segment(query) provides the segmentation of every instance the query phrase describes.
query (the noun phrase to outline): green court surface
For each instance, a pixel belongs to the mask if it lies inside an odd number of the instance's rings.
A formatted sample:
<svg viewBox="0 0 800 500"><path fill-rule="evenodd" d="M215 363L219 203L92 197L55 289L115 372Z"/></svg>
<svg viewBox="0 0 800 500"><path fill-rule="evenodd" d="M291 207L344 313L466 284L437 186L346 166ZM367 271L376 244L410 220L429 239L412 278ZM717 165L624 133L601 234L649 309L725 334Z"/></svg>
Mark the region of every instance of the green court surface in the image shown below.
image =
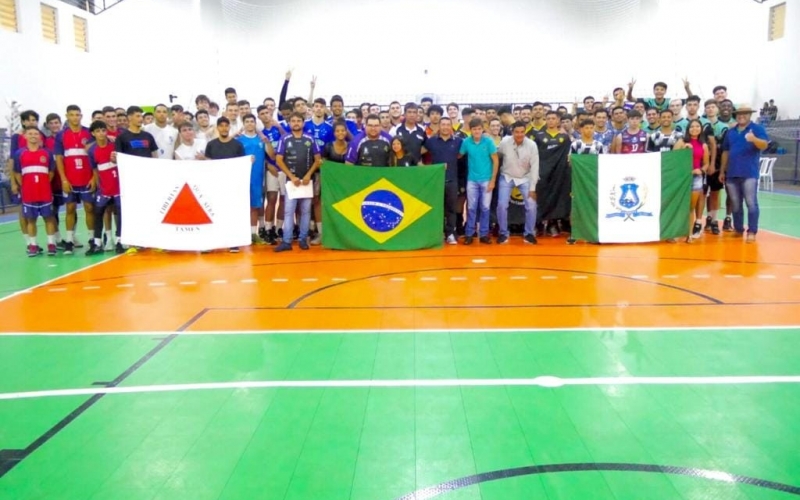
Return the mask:
<svg viewBox="0 0 800 500"><path fill-rule="evenodd" d="M39 447L0 478L0 499L310 499L393 500L430 486L481 473L548 464L627 464L618 471L559 471L488 481L435 495L443 500L584 499L780 499L800 496L799 434L800 388L796 383L764 383L760 376L794 376L797 372L797 329L767 330L693 330L253 334L0 337L0 363L6 373L27 375L1 378L0 441L6 461L39 440ZM37 398L7 399L11 392L85 388L115 380L136 392L100 396L47 394ZM687 474L661 474L635 471L640 465L687 467ZM245 387L253 381L306 381L308 387ZM755 479L754 485L736 482L726 473ZM692 384L695 377L714 377L714 383ZM235 383L223 388L202 387L202 383ZM565 385L552 388L553 380L535 377L559 377ZM619 377L633 377L633 384L618 384ZM728 377L749 376L751 384ZM153 386L198 384L167 387L158 393ZM380 387L390 380L399 387ZM773 484L796 488L780 491Z"/></svg>

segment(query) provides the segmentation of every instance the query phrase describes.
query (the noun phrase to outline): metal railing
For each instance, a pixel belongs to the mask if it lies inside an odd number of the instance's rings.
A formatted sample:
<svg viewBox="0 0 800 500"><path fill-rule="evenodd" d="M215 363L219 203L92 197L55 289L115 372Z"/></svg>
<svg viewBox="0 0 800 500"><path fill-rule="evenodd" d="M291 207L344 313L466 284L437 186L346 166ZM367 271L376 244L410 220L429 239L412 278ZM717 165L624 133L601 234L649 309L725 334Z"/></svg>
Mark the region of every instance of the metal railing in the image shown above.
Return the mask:
<svg viewBox="0 0 800 500"><path fill-rule="evenodd" d="M60 0L62 2L77 8L91 13L97 15L125 0Z"/></svg>

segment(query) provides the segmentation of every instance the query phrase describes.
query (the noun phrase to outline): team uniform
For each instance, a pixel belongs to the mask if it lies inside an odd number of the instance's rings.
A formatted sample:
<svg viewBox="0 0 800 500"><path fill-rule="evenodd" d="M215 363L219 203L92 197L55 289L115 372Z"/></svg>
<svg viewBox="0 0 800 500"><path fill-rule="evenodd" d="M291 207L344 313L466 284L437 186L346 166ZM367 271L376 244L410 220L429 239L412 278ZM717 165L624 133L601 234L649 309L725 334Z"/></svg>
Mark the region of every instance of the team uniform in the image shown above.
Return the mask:
<svg viewBox="0 0 800 500"><path fill-rule="evenodd" d="M251 137L244 134L241 134L235 138L243 145L245 155L251 156L253 160L251 167L250 186L250 207L258 209L263 207L264 199L264 182L266 154L265 149L265 145L260 136L256 135Z"/></svg>
<svg viewBox="0 0 800 500"><path fill-rule="evenodd" d="M648 137L647 133L640 129L636 134L631 134L627 128L620 133L622 142L620 154L630 154L645 153L647 149L647 145Z"/></svg>
<svg viewBox="0 0 800 500"><path fill-rule="evenodd" d="M308 173L314 163L316 155L320 155L320 150L312 136L303 134L299 137L290 134L283 137L279 142L276 155L283 157L283 162L293 175L301 179ZM300 206L301 214L299 218L299 239L301 248L307 248L306 240L308 235L311 214L312 198L291 199L287 195L285 199L283 235L287 239L276 250L284 248L287 244L291 248L291 236L294 230L294 219L293 215L296 211L298 203Z"/></svg>
<svg viewBox="0 0 800 500"><path fill-rule="evenodd" d="M594 140L600 142L604 147L606 152L610 151L613 140L616 134L612 128L607 128L606 130L601 132L595 131L594 134Z"/></svg>
<svg viewBox="0 0 800 500"><path fill-rule="evenodd" d="M279 169L277 169L276 161L267 155L267 162L278 170L278 176L275 176L270 173L266 173L266 186L267 192L280 192L280 194L285 195L285 189L286 175ZM277 151L278 144L281 138L285 133L279 125L273 125L272 127L263 129L262 132L272 145L273 151Z"/></svg>
<svg viewBox="0 0 800 500"><path fill-rule="evenodd" d="M389 162L390 145L391 141L381 134L377 139L371 139L364 133L355 137L351 142L347 154L346 161L355 165L368 166L388 166Z"/></svg>
<svg viewBox="0 0 800 500"><path fill-rule="evenodd" d="M571 143L570 150L570 154L594 154L594 155L607 153L608 151L607 147L602 142L595 139L589 142L584 142L582 138L578 138Z"/></svg>
<svg viewBox="0 0 800 500"><path fill-rule="evenodd" d="M320 150L325 147L325 145L333 141L334 139L333 129L332 125L324 121L317 125L313 120L307 120L304 125L303 129L303 133L312 137L316 141L317 146Z"/></svg>
<svg viewBox="0 0 800 500"><path fill-rule="evenodd" d="M63 188L63 183L58 169L55 169L54 175L51 181L51 187L53 194L53 204L54 214L58 224L58 210L61 205L62 207L64 203ZM55 156L55 145L56 135L50 135L45 137L43 143L44 147L51 155Z"/></svg>
<svg viewBox="0 0 800 500"><path fill-rule="evenodd" d="M21 175L20 193L23 217L29 220L36 220L39 216L46 218L53 216L53 194L50 175L55 169L54 157L46 150L41 148L34 151L28 150L26 142L26 147L16 151L13 156L14 166L14 172Z"/></svg>
<svg viewBox="0 0 800 500"><path fill-rule="evenodd" d="M568 157L571 150L571 143L568 135L560 132L553 134L545 130L535 136L539 154L539 180L536 187L538 210L537 216L540 221L553 221L569 218L571 210L571 181Z"/></svg>
<svg viewBox="0 0 800 500"><path fill-rule="evenodd" d="M405 124L399 124L394 130L394 136L402 138L406 144L406 150L414 159L418 164L421 158L421 151L427 140L427 135L424 127L417 124L412 129L408 129Z"/></svg>
<svg viewBox="0 0 800 500"><path fill-rule="evenodd" d="M647 152L657 152L672 151L679 140L683 139L683 133L674 129L668 134L664 133L663 131L659 130L649 136L647 143Z"/></svg>
<svg viewBox="0 0 800 500"><path fill-rule="evenodd" d="M668 109L670 104L670 98L664 98L662 102L658 103L655 97L651 97L649 98L644 98L643 101L645 104L646 108L655 108L660 112Z"/></svg>
<svg viewBox="0 0 800 500"><path fill-rule="evenodd" d="M94 205L95 216L94 233L95 244L99 247L103 228L103 214L108 206L113 206L115 220L117 245L117 253L122 253L122 248L120 240L121 234L121 209L119 176L117 164L110 159L115 151L115 143L109 142L104 146L100 146L96 143L89 148L88 155L92 170L97 174L98 182Z"/></svg>
<svg viewBox="0 0 800 500"><path fill-rule="evenodd" d="M656 132L661 128L659 124L654 125L656 126L652 126L648 123L646 123L640 128L643 130L649 135L651 135Z"/></svg>
<svg viewBox="0 0 800 500"><path fill-rule="evenodd" d="M720 182L719 177L722 153L721 148L729 129L733 125L725 123L718 119L715 123L708 122L718 146L718 150L715 161L715 173L711 175L707 176L707 189L715 192L720 191L724 188L724 184Z"/></svg>
<svg viewBox="0 0 800 500"><path fill-rule="evenodd" d="M94 140L88 129L82 126L77 133L68 127L56 135L54 147L55 155L63 157L64 174L72 189L70 193L64 197L66 203L93 203L93 193L89 186L93 176L87 152L85 147Z"/></svg>

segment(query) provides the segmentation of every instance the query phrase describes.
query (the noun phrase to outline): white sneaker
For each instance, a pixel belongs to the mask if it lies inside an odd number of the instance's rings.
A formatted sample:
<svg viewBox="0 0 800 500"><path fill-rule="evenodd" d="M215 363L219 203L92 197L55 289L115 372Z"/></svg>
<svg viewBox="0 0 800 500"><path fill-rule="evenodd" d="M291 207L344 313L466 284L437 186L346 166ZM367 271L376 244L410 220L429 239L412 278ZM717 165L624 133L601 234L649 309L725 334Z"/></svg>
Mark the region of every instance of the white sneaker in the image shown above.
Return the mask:
<svg viewBox="0 0 800 500"><path fill-rule="evenodd" d="M104 252L111 252L115 250L115 246L114 242L110 239L109 239L105 241L107 242L103 248Z"/></svg>
<svg viewBox="0 0 800 500"><path fill-rule="evenodd" d="M457 244L457 240L455 236L452 233L450 236L449 234L446 240L447 244L451 245L455 245Z"/></svg>
<svg viewBox="0 0 800 500"><path fill-rule="evenodd" d="M321 245L321 235L319 234L317 234L314 238L309 241L310 245L314 246L318 246Z"/></svg>

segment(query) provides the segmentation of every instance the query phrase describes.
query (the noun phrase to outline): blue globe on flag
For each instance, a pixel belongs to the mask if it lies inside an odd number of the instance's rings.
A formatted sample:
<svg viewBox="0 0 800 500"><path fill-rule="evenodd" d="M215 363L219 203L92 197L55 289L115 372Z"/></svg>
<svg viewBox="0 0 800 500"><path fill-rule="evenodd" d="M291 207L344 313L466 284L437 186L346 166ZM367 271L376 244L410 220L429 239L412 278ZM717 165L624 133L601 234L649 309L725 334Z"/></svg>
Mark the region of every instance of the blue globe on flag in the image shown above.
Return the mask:
<svg viewBox="0 0 800 500"><path fill-rule="evenodd" d="M379 232L389 232L399 226L403 219L404 215L404 207L401 198L396 194L387 190L376 190L367 195L362 202L361 207L361 216L363 221L371 230Z"/></svg>

